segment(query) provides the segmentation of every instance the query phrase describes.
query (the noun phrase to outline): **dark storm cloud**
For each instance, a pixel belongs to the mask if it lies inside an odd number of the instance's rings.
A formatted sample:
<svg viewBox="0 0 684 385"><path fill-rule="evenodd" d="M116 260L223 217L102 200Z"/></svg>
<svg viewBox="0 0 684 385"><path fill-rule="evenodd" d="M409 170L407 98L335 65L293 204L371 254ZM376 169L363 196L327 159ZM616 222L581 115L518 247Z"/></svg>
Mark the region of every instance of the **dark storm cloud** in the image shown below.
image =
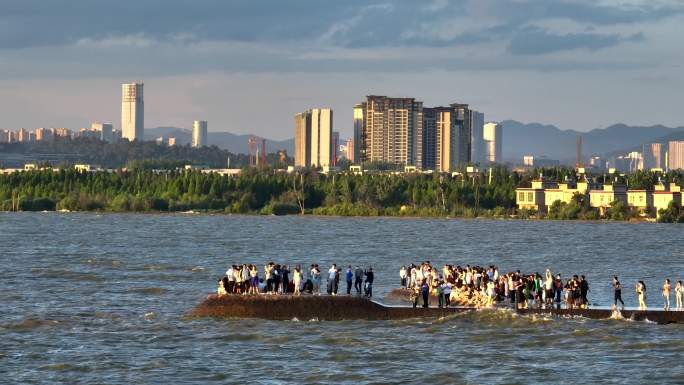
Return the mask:
<svg viewBox="0 0 684 385"><path fill-rule="evenodd" d="M354 48L409 45L429 47L511 40L510 51L520 53L543 53L551 50L528 47L522 40L529 37L538 39L541 47L554 42L559 42L559 50L583 47L596 49L616 44L625 39L621 36L584 33L580 34L556 35L549 32L529 30L530 24L553 18L562 18L599 27L653 21L682 11L682 7L651 7L601 6L589 1L534 0L526 1L479 0L439 1L434 3L410 0L202 0L139 0L135 1L87 0L3 0L0 15L0 49L13 49L29 47L72 44L83 39L103 39L119 36L139 35L162 41L237 41L276 44L283 42L320 42L338 47ZM436 25L448 29L474 19L489 27L473 27L454 33L431 29Z"/></svg>

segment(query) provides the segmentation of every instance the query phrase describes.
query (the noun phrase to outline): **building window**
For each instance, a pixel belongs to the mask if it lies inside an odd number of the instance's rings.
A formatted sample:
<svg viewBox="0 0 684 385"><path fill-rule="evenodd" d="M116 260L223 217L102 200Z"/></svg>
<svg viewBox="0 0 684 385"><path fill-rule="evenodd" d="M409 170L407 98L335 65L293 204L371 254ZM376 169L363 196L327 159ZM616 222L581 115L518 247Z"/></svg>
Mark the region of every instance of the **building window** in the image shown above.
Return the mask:
<svg viewBox="0 0 684 385"><path fill-rule="evenodd" d="M534 202L534 194L532 192L528 192L527 195L527 201L530 202Z"/></svg>
<svg viewBox="0 0 684 385"><path fill-rule="evenodd" d="M518 195L518 201L523 202L525 201L525 193L523 192L519 192Z"/></svg>

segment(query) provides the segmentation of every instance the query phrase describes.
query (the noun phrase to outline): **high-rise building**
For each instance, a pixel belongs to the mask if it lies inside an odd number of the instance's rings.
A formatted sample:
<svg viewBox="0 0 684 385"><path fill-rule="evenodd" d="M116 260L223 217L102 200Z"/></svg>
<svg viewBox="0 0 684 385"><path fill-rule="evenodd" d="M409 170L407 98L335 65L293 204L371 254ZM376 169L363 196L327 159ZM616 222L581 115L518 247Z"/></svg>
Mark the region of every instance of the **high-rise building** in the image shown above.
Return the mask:
<svg viewBox="0 0 684 385"><path fill-rule="evenodd" d="M360 163L364 161L366 144L365 139L365 125L366 103L364 102L356 105L355 104L353 116L353 147L351 151L353 155L349 160L353 163Z"/></svg>
<svg viewBox="0 0 684 385"><path fill-rule="evenodd" d="M311 167L324 167L332 165L332 139L333 115L332 110L328 108L322 109L311 109Z"/></svg>
<svg viewBox="0 0 684 385"><path fill-rule="evenodd" d="M174 137L168 137L168 146L175 146L176 144L176 138Z"/></svg>
<svg viewBox="0 0 684 385"><path fill-rule="evenodd" d="M331 109L327 108L321 109L313 109L300 113L295 116L295 166L306 167L325 167L333 165L333 113Z"/></svg>
<svg viewBox="0 0 684 385"><path fill-rule="evenodd" d="M648 143L643 145L642 153L643 157L644 169L649 170L654 168L658 168L663 170L666 169L665 158L665 154L666 150L665 146L661 143Z"/></svg>
<svg viewBox="0 0 684 385"><path fill-rule="evenodd" d="M25 128L20 128L17 132L16 137L17 142L29 142L29 139L28 130L24 129Z"/></svg>
<svg viewBox="0 0 684 385"><path fill-rule="evenodd" d="M308 167L311 162L311 115L310 111L295 114L295 161L294 165L298 167Z"/></svg>
<svg viewBox="0 0 684 385"><path fill-rule="evenodd" d="M53 131L55 137L69 138L73 136L73 131L67 128L54 128Z"/></svg>
<svg viewBox="0 0 684 385"><path fill-rule="evenodd" d="M35 135L36 141L47 141L53 139L53 131L49 129L43 128L36 128L35 131Z"/></svg>
<svg viewBox="0 0 684 385"><path fill-rule="evenodd" d="M122 84L122 105L121 124L122 138L131 141L137 140L141 142L144 138L144 114L143 83L130 83Z"/></svg>
<svg viewBox="0 0 684 385"><path fill-rule="evenodd" d="M668 141L668 151L667 155L668 163L668 169L671 170L684 169L684 141Z"/></svg>
<svg viewBox="0 0 684 385"><path fill-rule="evenodd" d="M471 141L471 162L475 164L485 164L485 155L486 151L485 147L483 127L484 127L484 113L472 110Z"/></svg>
<svg viewBox="0 0 684 385"><path fill-rule="evenodd" d="M107 142L113 142L113 125L110 123L105 123L93 122L91 125L91 130L97 133L100 140Z"/></svg>
<svg viewBox="0 0 684 385"><path fill-rule="evenodd" d="M471 112L465 104L453 104L449 107L423 108L423 159L422 168L433 169L440 172L448 172L454 169L465 166L470 160L471 132L470 128L471 122Z"/></svg>
<svg viewBox="0 0 684 385"><path fill-rule="evenodd" d="M349 162L354 163L355 161L355 142L353 138L350 138L346 140L344 155L347 159Z"/></svg>
<svg viewBox="0 0 684 385"><path fill-rule="evenodd" d="M469 109L468 104L453 103L449 106L455 111L454 122L455 127L454 132L455 137L454 139L456 148L455 161L457 167L463 167L471 162L472 143L471 142L472 133L473 111Z"/></svg>
<svg viewBox="0 0 684 385"><path fill-rule="evenodd" d="M333 166L337 166L337 160L339 156L339 147L340 137L339 132L335 131L332 132L331 147L331 165Z"/></svg>
<svg viewBox="0 0 684 385"><path fill-rule="evenodd" d="M422 102L417 101L413 98L392 98L384 96L367 96L364 110L363 131L363 146L360 150L362 157L361 161L367 161L380 162L401 165L422 165L422 141L423 109Z"/></svg>
<svg viewBox="0 0 684 385"><path fill-rule="evenodd" d="M495 122L487 122L483 128L483 138L485 145L486 152L485 157L485 164L502 163L503 159L502 158L502 125Z"/></svg>
<svg viewBox="0 0 684 385"><path fill-rule="evenodd" d="M433 170L437 169L436 165L437 159L437 123L440 113L438 108L429 108L423 107L423 120L422 143L423 147L422 154L422 165L419 165L424 169L428 169Z"/></svg>
<svg viewBox="0 0 684 385"><path fill-rule="evenodd" d="M192 147L199 148L207 146L207 121L194 121L192 131Z"/></svg>

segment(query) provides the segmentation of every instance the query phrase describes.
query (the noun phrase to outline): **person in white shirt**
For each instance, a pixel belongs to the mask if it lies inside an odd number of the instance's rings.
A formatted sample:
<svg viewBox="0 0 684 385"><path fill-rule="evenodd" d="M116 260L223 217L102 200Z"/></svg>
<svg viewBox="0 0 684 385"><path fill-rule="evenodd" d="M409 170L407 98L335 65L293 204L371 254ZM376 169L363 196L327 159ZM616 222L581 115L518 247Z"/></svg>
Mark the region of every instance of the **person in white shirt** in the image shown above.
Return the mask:
<svg viewBox="0 0 684 385"><path fill-rule="evenodd" d="M337 269L336 264L332 264L332 265L328 272L327 291L328 295L332 295L334 291L334 285L337 272Z"/></svg>
<svg viewBox="0 0 684 385"><path fill-rule="evenodd" d="M234 293L235 280L234 271L234 266L230 266L226 272L226 275L228 279L228 287L225 288L227 292L227 293L232 294Z"/></svg>
<svg viewBox="0 0 684 385"><path fill-rule="evenodd" d="M405 266L402 266L400 270L399 275L401 280L401 284L402 288L406 288L407 286L407 271Z"/></svg>

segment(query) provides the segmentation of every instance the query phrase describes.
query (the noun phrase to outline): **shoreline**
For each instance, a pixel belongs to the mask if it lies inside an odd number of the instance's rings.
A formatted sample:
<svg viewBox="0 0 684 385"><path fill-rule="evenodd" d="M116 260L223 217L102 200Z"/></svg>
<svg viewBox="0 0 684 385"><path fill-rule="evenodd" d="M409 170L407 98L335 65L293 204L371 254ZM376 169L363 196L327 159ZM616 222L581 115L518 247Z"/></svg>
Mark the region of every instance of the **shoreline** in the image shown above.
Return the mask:
<svg viewBox="0 0 684 385"><path fill-rule="evenodd" d="M591 219L558 219L536 218L522 218L515 216L478 216L474 217L470 216L422 216L400 215L351 216L341 215L328 215L308 213L306 214L291 214L283 215L251 213L229 213L222 211L196 211L192 210L188 211L120 211L98 210L84 210L80 211L74 210L67 211L55 210L51 210L35 211L31 210L23 211L6 211L0 211L0 214L22 213L59 214L86 214L109 215L172 215L176 216L181 215L189 216L194 215L217 216L260 217L302 217L325 218L381 219L414 220L463 220L461 221L476 220L540 222L586 223L604 224L609 223L629 223L633 224L650 223L660 223L652 218L647 218L639 219L631 218L627 220Z"/></svg>

